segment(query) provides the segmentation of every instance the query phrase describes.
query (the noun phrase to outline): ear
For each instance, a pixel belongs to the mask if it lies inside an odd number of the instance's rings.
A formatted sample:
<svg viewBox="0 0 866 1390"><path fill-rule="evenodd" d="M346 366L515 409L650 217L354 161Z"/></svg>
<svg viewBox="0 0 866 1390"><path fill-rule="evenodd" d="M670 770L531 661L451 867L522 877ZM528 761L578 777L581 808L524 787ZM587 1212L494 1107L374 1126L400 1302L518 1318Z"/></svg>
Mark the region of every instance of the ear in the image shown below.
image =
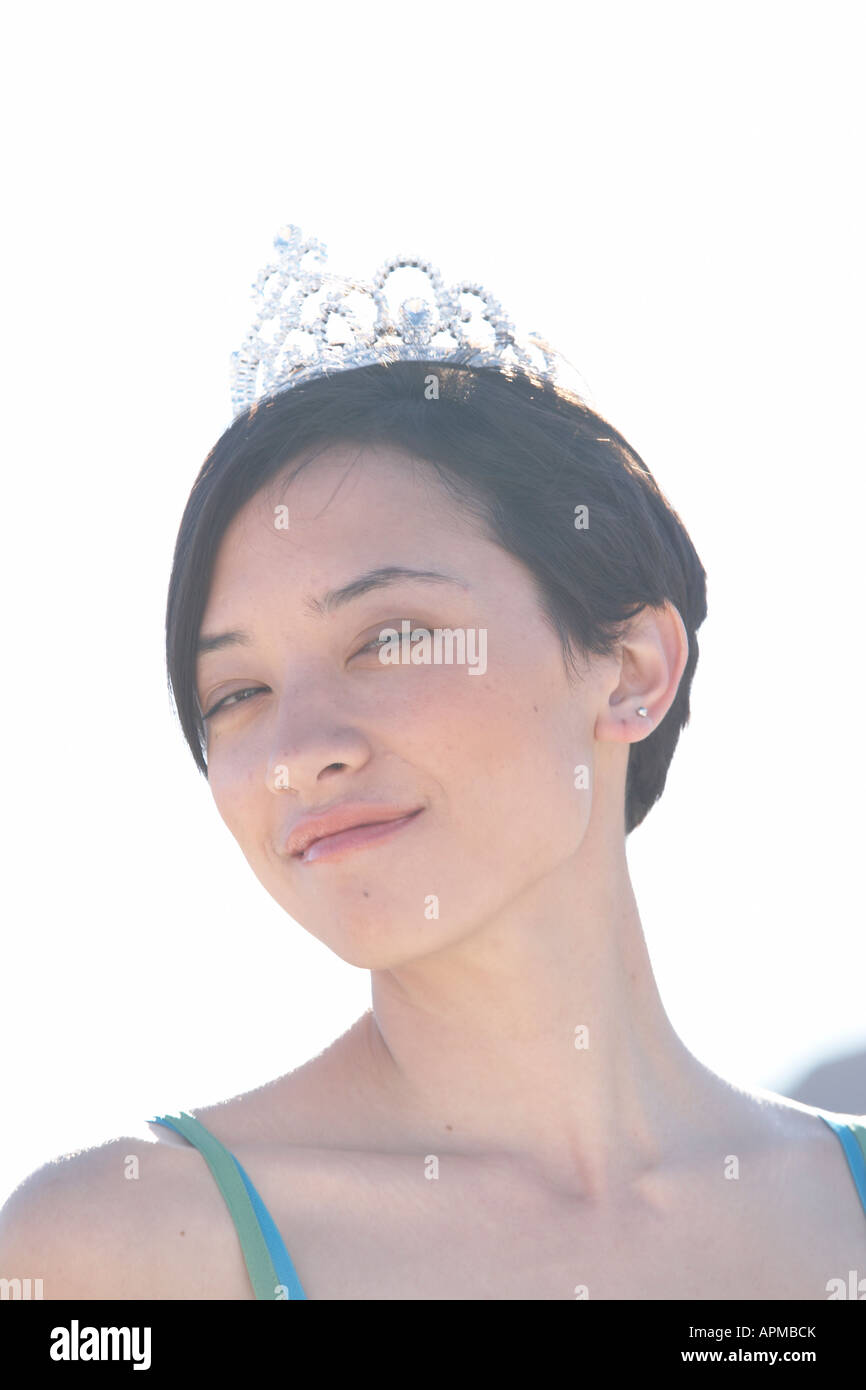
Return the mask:
<svg viewBox="0 0 866 1390"><path fill-rule="evenodd" d="M621 663L618 682L610 694L607 704L596 720L595 737L601 741L632 743L640 741L656 729L673 702L688 659L688 638L680 613L673 604L667 603L659 608L645 608L634 618L621 647ZM646 717L636 714L641 706L647 710Z"/></svg>

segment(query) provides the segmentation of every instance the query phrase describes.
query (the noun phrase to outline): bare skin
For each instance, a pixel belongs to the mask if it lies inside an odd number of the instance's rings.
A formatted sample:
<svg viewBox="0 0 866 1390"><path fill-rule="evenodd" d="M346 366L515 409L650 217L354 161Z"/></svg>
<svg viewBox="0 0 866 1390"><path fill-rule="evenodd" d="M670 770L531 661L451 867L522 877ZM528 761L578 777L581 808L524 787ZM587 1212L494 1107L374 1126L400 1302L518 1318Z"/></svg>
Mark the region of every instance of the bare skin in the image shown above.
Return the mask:
<svg viewBox="0 0 866 1390"><path fill-rule="evenodd" d="M374 1083L377 1028L369 1012L321 1056L288 1076L226 1104L198 1109L195 1115L241 1160L278 1225L308 1297L314 1299L827 1299L827 1281L866 1268L866 1221L837 1139L810 1109L769 1093L754 1096L707 1074L707 1086L717 1094L686 1140L672 1137L656 1167L596 1197L545 1179L531 1160L500 1149L467 1152L456 1129L444 1127L426 1146ZM200 1156L172 1131L152 1126L161 1143L174 1149L177 1202L174 1228L164 1209L159 1241L175 1253L198 1213L199 1229L219 1230L222 1244L206 1297L251 1298L252 1293L222 1201ZM725 1179L726 1158L733 1153L739 1158L739 1179ZM432 1153L439 1157L438 1179L424 1177Z"/></svg>
<svg viewBox="0 0 866 1390"><path fill-rule="evenodd" d="M310 1299L827 1298L826 1281L866 1267L866 1221L837 1138L811 1110L779 1096L741 1091L700 1064L674 1032L659 998L628 873L622 820L629 743L649 735L671 707L687 657L687 638L677 610L642 611L617 657L582 665L580 681L568 680L558 639L543 620L529 571L467 521L428 468L384 447L376 452L346 446L329 451L287 488L274 485L248 503L223 538L201 631L247 630L251 642L208 653L198 664L199 699L206 712L224 697L255 689L208 720L208 781L220 813L262 884L294 921L371 976L372 1009L322 1055L258 1091L194 1113L242 1162L279 1227ZM251 1298L253 1293L224 1202L200 1154L164 1128L151 1126L154 1143L126 1138L81 1156L43 1179L46 1203L69 1233L52 1296ZM289 857L284 840L298 819L343 801L371 799L422 813L387 838L309 863ZM488 669L476 677L460 664L386 666L364 646L404 617L420 627L486 629ZM319 615L304 601L384 565L445 572L458 583L401 580ZM86 1184L105 1215L87 1261L76 1261L69 1196ZM116 1177L120 1158L134 1143L145 1177L134 1204ZM133 1268L127 1253L133 1226L145 1243ZM290 530L274 527L274 506L289 504ZM588 769L587 786L574 785L578 765Z"/></svg>

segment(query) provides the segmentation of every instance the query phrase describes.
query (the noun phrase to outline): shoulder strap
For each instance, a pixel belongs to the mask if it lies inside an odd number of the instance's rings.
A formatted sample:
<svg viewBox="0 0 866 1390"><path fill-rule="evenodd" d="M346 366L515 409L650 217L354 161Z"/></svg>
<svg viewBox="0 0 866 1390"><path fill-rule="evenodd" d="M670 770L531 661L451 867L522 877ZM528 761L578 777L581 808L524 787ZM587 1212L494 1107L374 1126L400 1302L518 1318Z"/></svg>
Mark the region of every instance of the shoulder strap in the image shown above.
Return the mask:
<svg viewBox="0 0 866 1390"><path fill-rule="evenodd" d="M238 1234L249 1275L257 1300L277 1300L278 1285L287 1287L289 1300L307 1299L278 1230L260 1196L240 1163L202 1123L182 1111L178 1117L155 1117L151 1122L171 1128L182 1135L202 1153L223 1196Z"/></svg>
<svg viewBox="0 0 866 1390"><path fill-rule="evenodd" d="M839 1138L846 1156L864 1212L866 1214L866 1115L857 1117L849 1117L834 1116L819 1109L817 1112Z"/></svg>

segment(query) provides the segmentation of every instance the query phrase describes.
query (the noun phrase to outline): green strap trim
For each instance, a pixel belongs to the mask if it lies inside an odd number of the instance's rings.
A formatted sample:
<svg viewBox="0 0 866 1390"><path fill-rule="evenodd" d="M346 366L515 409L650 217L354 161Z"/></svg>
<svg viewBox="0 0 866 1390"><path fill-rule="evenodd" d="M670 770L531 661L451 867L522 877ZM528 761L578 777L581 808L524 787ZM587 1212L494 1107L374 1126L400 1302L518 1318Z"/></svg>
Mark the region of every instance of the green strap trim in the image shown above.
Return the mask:
<svg viewBox="0 0 866 1390"><path fill-rule="evenodd" d="M183 1111L179 1116L165 1115L179 1132L201 1152L210 1169L227 1205L239 1238L244 1258L257 1299L274 1301L276 1289L281 1284L251 1201L233 1155L197 1120Z"/></svg>

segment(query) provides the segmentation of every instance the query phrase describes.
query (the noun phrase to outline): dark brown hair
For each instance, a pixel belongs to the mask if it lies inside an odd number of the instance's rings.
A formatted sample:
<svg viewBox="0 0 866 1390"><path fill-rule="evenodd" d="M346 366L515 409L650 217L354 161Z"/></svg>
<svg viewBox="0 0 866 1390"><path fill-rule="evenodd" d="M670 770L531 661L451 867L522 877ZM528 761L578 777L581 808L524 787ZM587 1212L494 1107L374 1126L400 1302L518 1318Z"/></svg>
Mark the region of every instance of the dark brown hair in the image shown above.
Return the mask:
<svg viewBox="0 0 866 1390"><path fill-rule="evenodd" d="M536 578L544 618L559 636L569 675L575 674L574 651L584 657L614 655L630 620L644 607L659 608L669 600L680 612L689 640L688 660L671 708L650 735L630 746L624 812L625 834L638 826L661 795L680 732L689 719L689 694L698 656L696 631L707 614L705 571L684 526L641 459L616 430L572 393L521 371L468 366L457 357L448 363L391 362L322 375L260 400L231 424L211 450L194 484L180 524L169 585L166 618L166 650L169 691L185 737L200 771L207 777L206 736L196 693L196 648L216 555L226 528L244 504L295 460L298 471L313 459L300 457L338 443L389 444L431 464L458 504L484 523L491 537L522 561ZM575 529L575 507L588 507L588 527ZM433 374L439 396L425 389Z"/></svg>

